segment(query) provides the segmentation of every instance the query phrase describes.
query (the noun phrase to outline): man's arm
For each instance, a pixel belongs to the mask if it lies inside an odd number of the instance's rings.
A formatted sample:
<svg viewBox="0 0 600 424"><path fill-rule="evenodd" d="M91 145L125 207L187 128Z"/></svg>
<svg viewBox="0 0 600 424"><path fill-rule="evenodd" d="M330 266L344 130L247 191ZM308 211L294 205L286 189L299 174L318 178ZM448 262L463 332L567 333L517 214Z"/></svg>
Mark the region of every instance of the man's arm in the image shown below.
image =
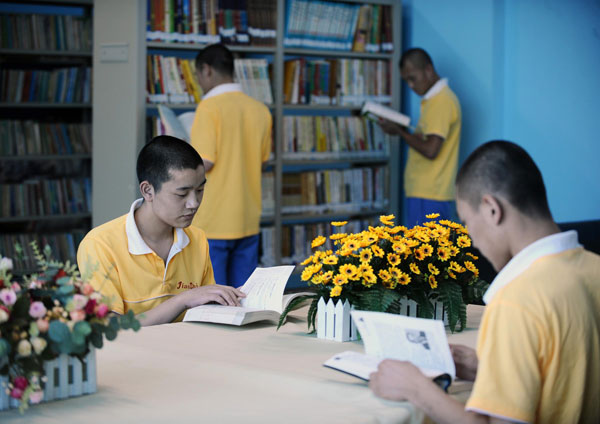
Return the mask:
<svg viewBox="0 0 600 424"><path fill-rule="evenodd" d="M409 401L420 409L437 423L506 423L511 422L489 416L466 411L461 403L451 397L442 390L429 378L423 375L418 368L409 362L393 360L384 360L379 364L378 371L370 375L369 386L377 396L394 401Z"/></svg>
<svg viewBox="0 0 600 424"><path fill-rule="evenodd" d="M428 159L432 160L436 158L441 148L444 138L438 135L432 134L425 136L418 134L410 133L407 128L399 125L393 122L382 119L380 119L379 124L385 133L392 135L398 135L402 137L409 146L413 148Z"/></svg>
<svg viewBox="0 0 600 424"><path fill-rule="evenodd" d="M188 290L172 297L158 306L150 310L136 316L140 322L142 326L148 326L167 323L171 322L185 310L191 308L211 302L215 302L222 305L235 306L240 306L240 298L246 297L245 293L232 287L212 284Z"/></svg>
<svg viewBox="0 0 600 424"><path fill-rule="evenodd" d="M477 373L478 361L477 355L475 350L469 347L464 345L450 344L450 348L456 368L456 375L460 378L469 381L475 381Z"/></svg>

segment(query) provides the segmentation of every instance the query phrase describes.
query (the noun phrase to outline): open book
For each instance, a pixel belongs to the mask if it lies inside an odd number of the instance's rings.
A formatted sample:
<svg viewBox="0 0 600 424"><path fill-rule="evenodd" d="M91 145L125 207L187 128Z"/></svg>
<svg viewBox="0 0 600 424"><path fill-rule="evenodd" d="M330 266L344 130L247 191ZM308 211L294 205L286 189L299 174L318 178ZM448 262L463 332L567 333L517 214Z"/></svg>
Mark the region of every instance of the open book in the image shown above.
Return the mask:
<svg viewBox="0 0 600 424"><path fill-rule="evenodd" d="M456 376L455 366L447 339L443 321L410 317L386 313L362 311L351 311L352 317L364 343L365 353L348 351L335 355L324 363L324 366L344 372L368 381L371 373L376 371L379 363L384 359L394 359L411 362L445 390Z"/></svg>
<svg viewBox="0 0 600 424"><path fill-rule="evenodd" d="M191 129L194 118L194 112L187 112L177 116L169 107L159 104L158 109L161 121L165 128L166 134L190 142L191 138Z"/></svg>
<svg viewBox="0 0 600 424"><path fill-rule="evenodd" d="M240 289L248 296L241 300L242 307L217 305L212 304L199 306L189 309L184 316L183 321L194 321L220 323L239 326L258 321L266 320L277 322L283 310L294 298L308 294L306 293L296 293L284 295L284 289L295 266L279 266L266 268L257 268Z"/></svg>
<svg viewBox="0 0 600 424"><path fill-rule="evenodd" d="M396 111L395 110L375 102L370 101L366 101L363 105L360 113L374 119L381 118L391 121L405 127L408 127L410 123L410 117Z"/></svg>

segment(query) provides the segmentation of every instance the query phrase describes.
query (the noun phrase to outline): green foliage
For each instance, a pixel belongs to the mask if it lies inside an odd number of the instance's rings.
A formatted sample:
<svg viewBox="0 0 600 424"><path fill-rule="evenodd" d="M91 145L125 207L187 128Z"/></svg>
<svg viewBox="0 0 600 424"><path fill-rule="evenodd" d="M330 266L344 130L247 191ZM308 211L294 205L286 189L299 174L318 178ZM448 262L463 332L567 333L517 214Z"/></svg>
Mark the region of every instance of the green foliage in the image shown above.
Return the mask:
<svg viewBox="0 0 600 424"><path fill-rule="evenodd" d="M284 310L281 315L278 323L277 330L284 324L287 317L288 313L295 309L304 302L309 299L314 299L318 296L314 295L304 295L295 298L288 304Z"/></svg>
<svg viewBox="0 0 600 424"><path fill-rule="evenodd" d="M466 306L463 301L461 287L456 283L449 281L444 284L440 285L439 290L440 295L439 298L443 302L448 318L449 327L452 332L455 332L456 326L460 321L460 330L464 329L466 325ZM464 307L464 316L461 312L461 307Z"/></svg>
<svg viewBox="0 0 600 424"><path fill-rule="evenodd" d="M378 286L370 289L370 290L362 292L357 295L358 301L354 306L359 310L378 311L387 312L392 304L400 300L401 296L398 292L384 288L383 286Z"/></svg>

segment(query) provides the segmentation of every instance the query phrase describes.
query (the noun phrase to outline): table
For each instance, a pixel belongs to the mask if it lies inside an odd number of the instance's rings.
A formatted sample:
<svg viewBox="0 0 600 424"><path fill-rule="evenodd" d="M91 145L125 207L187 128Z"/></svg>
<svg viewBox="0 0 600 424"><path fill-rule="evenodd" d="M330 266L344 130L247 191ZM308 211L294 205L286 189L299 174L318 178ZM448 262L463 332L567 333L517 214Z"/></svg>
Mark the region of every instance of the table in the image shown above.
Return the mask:
<svg viewBox="0 0 600 424"><path fill-rule="evenodd" d="M376 398L363 381L321 366L323 362L335 354L347 350L364 351L361 342L342 343L320 339L306 333L306 309L290 313L289 322L277 332L272 324L256 323L241 327L201 323L177 323L144 328L137 333L125 331L98 351L98 390L95 394L32 406L24 417L14 410L0 413L1 423L138 423L234 423L421 423L424 418L422 412L407 402L392 402ZM449 335L450 342L475 346L477 330L483 307L469 305L467 331ZM457 381L452 385L455 396L466 398L471 383Z"/></svg>

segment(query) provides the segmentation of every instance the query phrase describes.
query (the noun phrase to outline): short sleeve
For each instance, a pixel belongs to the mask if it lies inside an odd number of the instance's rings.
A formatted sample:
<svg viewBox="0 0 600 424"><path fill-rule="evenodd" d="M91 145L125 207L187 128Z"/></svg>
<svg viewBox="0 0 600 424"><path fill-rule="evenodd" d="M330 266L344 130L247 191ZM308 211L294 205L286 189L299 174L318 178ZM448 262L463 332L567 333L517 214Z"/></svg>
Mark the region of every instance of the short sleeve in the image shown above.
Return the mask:
<svg viewBox="0 0 600 424"><path fill-rule="evenodd" d="M208 241L205 237L203 241L205 245L203 250L204 256L204 269L201 281L202 281L201 285L204 286L217 284L214 277L214 273L211 260L209 254L209 246Z"/></svg>
<svg viewBox="0 0 600 424"><path fill-rule="evenodd" d="M477 351L479 361L476 380L465 409L518 421L531 422L535 421L537 406L540 400L542 383L539 358L543 331L540 323L534 316L519 305L499 302L488 306L480 327Z"/></svg>
<svg viewBox="0 0 600 424"><path fill-rule="evenodd" d="M218 124L218 118L210 108L205 106L201 102L197 108L191 131L191 145L197 150L201 157L214 163L216 162L218 149L217 150L218 136L217 132Z"/></svg>
<svg viewBox="0 0 600 424"><path fill-rule="evenodd" d="M453 105L446 98L436 99L434 98L428 102L424 108L423 115L420 120L419 124L422 134L426 135L436 135L445 139L449 136L450 129L454 119L455 113Z"/></svg>
<svg viewBox="0 0 600 424"><path fill-rule="evenodd" d="M120 314L124 314L124 305L120 281L115 261L111 259L110 255L105 247L100 245L99 241L86 237L80 244L78 248L77 257L78 267L82 276L87 279L93 287L108 299L111 310Z"/></svg>
<svg viewBox="0 0 600 424"><path fill-rule="evenodd" d="M268 160L272 149L272 117L270 113L268 113L267 118L268 121L264 137L262 141L262 161L264 162Z"/></svg>

